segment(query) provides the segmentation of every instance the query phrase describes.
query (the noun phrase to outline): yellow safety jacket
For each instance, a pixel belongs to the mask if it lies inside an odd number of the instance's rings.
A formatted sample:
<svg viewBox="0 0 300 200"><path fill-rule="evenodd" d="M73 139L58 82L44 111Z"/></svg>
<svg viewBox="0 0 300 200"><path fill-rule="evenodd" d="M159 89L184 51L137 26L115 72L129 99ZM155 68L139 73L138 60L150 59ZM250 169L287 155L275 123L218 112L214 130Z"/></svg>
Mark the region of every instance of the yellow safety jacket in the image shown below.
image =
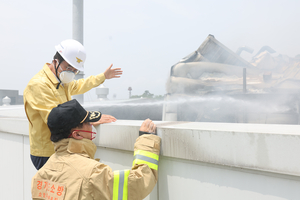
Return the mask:
<svg viewBox="0 0 300 200"><path fill-rule="evenodd" d="M51 65L48 63L46 63L41 71L38 72L29 82L23 93L25 111L29 122L30 155L45 157L50 157L54 152L54 147L50 139L51 134L49 129L47 125L47 119L49 114L52 109L58 105L68 101L72 99L71 96L85 93L91 89L98 86L105 81L105 77L103 73L95 76L91 76L85 79L75 80L67 84L62 85L61 84L57 90L56 88L59 82L56 77L47 65Z"/></svg>
<svg viewBox="0 0 300 200"><path fill-rule="evenodd" d="M134 159L132 168L127 170L112 171L110 167L93 159L96 151L96 146L92 141L87 139L79 140L72 138L64 139L54 144L56 153L51 156L47 162L35 175L32 179L32 196L33 200L47 199L60 200L81 200L85 199L94 200L142 200L153 190L158 178L158 164L160 149L160 138L155 135L147 134L138 137L134 146Z"/></svg>

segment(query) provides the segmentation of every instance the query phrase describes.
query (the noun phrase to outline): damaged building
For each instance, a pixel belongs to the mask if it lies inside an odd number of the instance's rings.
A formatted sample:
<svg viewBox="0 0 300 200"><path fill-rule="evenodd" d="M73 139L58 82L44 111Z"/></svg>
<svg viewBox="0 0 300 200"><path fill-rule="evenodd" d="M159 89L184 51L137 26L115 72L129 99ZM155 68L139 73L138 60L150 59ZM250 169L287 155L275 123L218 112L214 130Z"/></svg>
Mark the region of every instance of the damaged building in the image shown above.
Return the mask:
<svg viewBox="0 0 300 200"><path fill-rule="evenodd" d="M300 120L299 96L300 86L300 56L293 58L280 54L274 57L275 50L267 46L262 47L249 62L240 57L241 51L254 52L250 47L240 47L235 53L218 41L213 35L209 35L196 51L190 54L171 67L170 75L167 85L167 93L163 110L163 120L168 121L191 121L247 123L288 124L299 124Z"/></svg>

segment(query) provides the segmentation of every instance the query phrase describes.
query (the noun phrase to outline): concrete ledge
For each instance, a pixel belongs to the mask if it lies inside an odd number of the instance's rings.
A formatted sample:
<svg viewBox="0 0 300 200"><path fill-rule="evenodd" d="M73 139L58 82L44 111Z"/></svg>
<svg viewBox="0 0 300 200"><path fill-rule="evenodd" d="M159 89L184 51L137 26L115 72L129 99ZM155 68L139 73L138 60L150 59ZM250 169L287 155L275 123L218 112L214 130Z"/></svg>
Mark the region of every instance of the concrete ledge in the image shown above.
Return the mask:
<svg viewBox="0 0 300 200"><path fill-rule="evenodd" d="M214 200L225 199L233 200L238 199L280 200L287 199L300 199L300 194L299 190L300 184L299 168L300 144L299 140L300 126L296 125L233 124L215 123L173 122L157 121L157 131L162 140L162 150L159 165L159 177L158 182L154 190L145 200L169 199L180 200L185 198L194 199L210 199ZM2 177L3 183L0 192L4 199L10 199L12 193L14 192L17 199L31 199L30 189L31 178L36 173L29 156L28 120L10 109L5 109L5 114L0 108L0 140L3 150L0 157L3 162L1 166L5 172ZM95 158L100 158L102 163L109 165L114 170L129 169L132 165L133 145L138 135L138 130L143 121L125 121L119 120L113 123L97 126L98 133L95 142L98 146ZM5 182L5 180L22 178L20 182Z"/></svg>
<svg viewBox="0 0 300 200"><path fill-rule="evenodd" d="M215 123L187 122L161 122L156 122L158 136L162 137L162 150L161 155L169 157L177 158L229 166L289 175L300 176L300 126L296 125L275 125L253 124L237 124ZM143 121L117 121L117 122L98 126L97 128L100 135L96 141L97 145L104 147L133 151L133 145L138 135L138 130Z"/></svg>
<svg viewBox="0 0 300 200"><path fill-rule="evenodd" d="M156 121L157 127L157 134L162 138L161 155L168 157L184 159L188 160L227 166L268 172L296 176L300 176L300 125L281 125L247 124L206 123L196 122L172 122ZM139 128L143 121L123 120L119 120L114 123L100 125L96 127L98 133L95 142L96 146L129 151L133 151L133 147L138 134ZM23 118L0 118L0 132L13 134L28 135L28 121Z"/></svg>
<svg viewBox="0 0 300 200"><path fill-rule="evenodd" d="M27 119L17 118L1 118L0 116L0 132L16 134L25 135L29 136L29 128L28 121Z"/></svg>

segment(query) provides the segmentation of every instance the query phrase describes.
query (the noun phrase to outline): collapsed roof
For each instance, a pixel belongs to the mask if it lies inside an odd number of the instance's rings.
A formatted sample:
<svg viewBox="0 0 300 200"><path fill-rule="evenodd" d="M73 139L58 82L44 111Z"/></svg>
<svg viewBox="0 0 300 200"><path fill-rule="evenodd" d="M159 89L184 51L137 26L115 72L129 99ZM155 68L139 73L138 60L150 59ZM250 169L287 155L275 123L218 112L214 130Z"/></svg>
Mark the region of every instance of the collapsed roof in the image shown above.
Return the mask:
<svg viewBox="0 0 300 200"><path fill-rule="evenodd" d="M297 92L300 88L300 60L298 57L292 58L283 55L279 55L275 57L270 54L276 52L268 46L264 46L253 58L250 63L239 56L242 50L254 51L248 48L240 49L235 53L215 39L214 35L209 35L197 50L193 52L172 66L170 76L167 85L167 92L171 94L204 94L215 93L234 94L243 92L243 69L246 68L246 73L247 93L258 93Z"/></svg>

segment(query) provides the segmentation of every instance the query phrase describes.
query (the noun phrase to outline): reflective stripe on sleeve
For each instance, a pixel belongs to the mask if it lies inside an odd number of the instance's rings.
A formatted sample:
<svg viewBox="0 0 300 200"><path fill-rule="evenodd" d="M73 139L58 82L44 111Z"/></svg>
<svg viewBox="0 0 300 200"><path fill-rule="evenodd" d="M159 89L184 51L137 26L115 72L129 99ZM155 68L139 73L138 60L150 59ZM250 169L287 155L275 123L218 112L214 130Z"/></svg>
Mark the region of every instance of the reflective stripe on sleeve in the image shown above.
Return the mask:
<svg viewBox="0 0 300 200"><path fill-rule="evenodd" d="M146 151L140 150L138 150L134 152L134 156L133 167L136 164L146 164L151 168L157 170L158 168L158 164L159 156L153 153Z"/></svg>
<svg viewBox="0 0 300 200"><path fill-rule="evenodd" d="M157 154L142 150L137 150L134 152L134 156L137 155L142 155L152 158L156 160L159 160L159 156Z"/></svg>
<svg viewBox="0 0 300 200"><path fill-rule="evenodd" d="M130 171L131 170L124 170L120 171L114 171L114 176L113 193L113 200L127 200L128 194L128 178Z"/></svg>
<svg viewBox="0 0 300 200"><path fill-rule="evenodd" d="M130 171L131 170L124 170L124 180L123 195L123 200L127 200L128 194L128 178Z"/></svg>

